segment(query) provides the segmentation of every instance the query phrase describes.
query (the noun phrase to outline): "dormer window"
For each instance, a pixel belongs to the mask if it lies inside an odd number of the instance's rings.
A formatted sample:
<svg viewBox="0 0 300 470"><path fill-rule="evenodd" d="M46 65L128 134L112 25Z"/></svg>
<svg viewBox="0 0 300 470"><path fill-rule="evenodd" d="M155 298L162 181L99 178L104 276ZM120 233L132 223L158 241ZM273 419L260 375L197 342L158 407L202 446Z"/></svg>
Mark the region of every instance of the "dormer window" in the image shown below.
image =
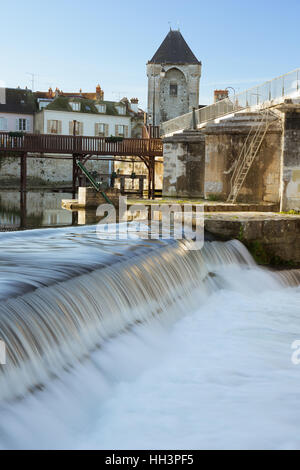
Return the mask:
<svg viewBox="0 0 300 470"><path fill-rule="evenodd" d="M52 101L53 100L41 100L43 99L39 100L39 109L41 110L48 106Z"/></svg>
<svg viewBox="0 0 300 470"><path fill-rule="evenodd" d="M70 102L70 105L73 111L80 111L80 103L78 102Z"/></svg>
<svg viewBox="0 0 300 470"><path fill-rule="evenodd" d="M118 112L119 115L125 115L126 113L126 107L124 106L117 106L116 108Z"/></svg>
<svg viewBox="0 0 300 470"><path fill-rule="evenodd" d="M97 104L96 107L99 113L105 113L106 111L106 105L104 104Z"/></svg>

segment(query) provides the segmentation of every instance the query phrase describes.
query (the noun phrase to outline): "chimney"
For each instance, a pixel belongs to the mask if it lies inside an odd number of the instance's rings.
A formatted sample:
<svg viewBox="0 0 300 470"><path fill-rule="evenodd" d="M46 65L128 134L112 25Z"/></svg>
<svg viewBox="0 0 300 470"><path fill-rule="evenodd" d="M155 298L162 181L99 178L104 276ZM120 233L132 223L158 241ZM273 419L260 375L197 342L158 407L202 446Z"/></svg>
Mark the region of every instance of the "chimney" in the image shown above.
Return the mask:
<svg viewBox="0 0 300 470"><path fill-rule="evenodd" d="M0 104L6 104L6 88L2 87L0 87Z"/></svg>
<svg viewBox="0 0 300 470"><path fill-rule="evenodd" d="M97 99L102 100L104 99L104 93L99 84L96 87L96 95Z"/></svg>
<svg viewBox="0 0 300 470"><path fill-rule="evenodd" d="M131 104L131 110L137 113L138 111L138 102L139 102L138 98L131 98L130 102Z"/></svg>
<svg viewBox="0 0 300 470"><path fill-rule="evenodd" d="M215 103L224 99L228 98L229 93L228 90L215 90L214 93L214 103Z"/></svg>

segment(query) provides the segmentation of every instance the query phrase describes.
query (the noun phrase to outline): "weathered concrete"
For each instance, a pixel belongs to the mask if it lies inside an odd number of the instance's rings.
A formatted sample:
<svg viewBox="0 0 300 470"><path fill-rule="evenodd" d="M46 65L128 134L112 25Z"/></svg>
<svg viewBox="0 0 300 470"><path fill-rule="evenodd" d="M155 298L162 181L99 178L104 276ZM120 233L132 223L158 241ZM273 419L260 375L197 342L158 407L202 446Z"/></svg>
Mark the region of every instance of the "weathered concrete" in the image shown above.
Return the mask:
<svg viewBox="0 0 300 470"><path fill-rule="evenodd" d="M248 248L258 263L262 264L287 265L300 265L300 216L283 214L249 212L251 213L214 213L205 215L205 229L209 232L221 239L225 240L238 239Z"/></svg>
<svg viewBox="0 0 300 470"><path fill-rule="evenodd" d="M235 165L250 130L258 127L262 119L262 115L258 113L243 113L217 123L208 124L202 131L206 136L205 145L205 198L213 197L222 200L226 200L230 192L231 187L230 182ZM281 145L282 125L280 119L271 125L256 158L251 167L238 197L238 202L279 202ZM274 116L269 118L274 121Z"/></svg>
<svg viewBox="0 0 300 470"><path fill-rule="evenodd" d="M180 134L175 134L174 136L164 139L164 165L163 188L163 196L170 197L203 197L204 191L204 170L205 162L204 158L205 152L205 137L200 131L187 131Z"/></svg>
<svg viewBox="0 0 300 470"><path fill-rule="evenodd" d="M282 178L280 191L281 193L281 211L296 210L300 210L300 100L286 100L286 102L277 108L284 114L284 124L282 148L282 159L281 166Z"/></svg>
<svg viewBox="0 0 300 470"><path fill-rule="evenodd" d="M78 187L78 199L68 199L70 200L63 199L61 204L63 208L70 209L92 208L97 207L102 204L107 204L107 202L101 193L96 191L90 187ZM111 188L105 191L105 193L110 200L114 206L118 206L120 193L118 189L114 189Z"/></svg>

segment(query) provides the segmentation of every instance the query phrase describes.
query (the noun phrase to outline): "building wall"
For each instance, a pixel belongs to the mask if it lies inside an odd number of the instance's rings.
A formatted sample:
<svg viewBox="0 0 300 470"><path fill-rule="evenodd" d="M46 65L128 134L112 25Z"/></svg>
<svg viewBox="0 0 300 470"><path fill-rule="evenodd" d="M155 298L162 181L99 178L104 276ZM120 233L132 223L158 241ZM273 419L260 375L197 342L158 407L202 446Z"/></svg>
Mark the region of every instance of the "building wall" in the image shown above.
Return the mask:
<svg viewBox="0 0 300 470"><path fill-rule="evenodd" d="M62 122L61 131L61 135L69 135L70 133L69 123L74 120L83 123L83 130L82 135L89 136L95 136L95 124L98 123L108 124L108 136L115 135L115 125L123 125L128 126L128 137L131 137L131 119L127 116L123 116L99 114L100 115L85 113L48 110L43 110L36 114L35 125L35 132L47 133L47 120L57 120Z"/></svg>
<svg viewBox="0 0 300 470"><path fill-rule="evenodd" d="M282 156L282 173L281 196L281 210L284 211L295 210L300 211L300 105L298 104L293 107L286 106L287 110L283 105L284 119L283 145Z"/></svg>
<svg viewBox="0 0 300 470"><path fill-rule="evenodd" d="M168 197L203 197L204 193L204 178L205 156L205 136L199 131L188 131L164 139L164 162L163 185L163 196Z"/></svg>
<svg viewBox="0 0 300 470"><path fill-rule="evenodd" d="M71 184L72 180L72 159L52 159L42 157L32 158L28 157L27 162L27 177L28 185L38 186L40 185L54 183ZM0 174L0 182L17 186L20 175L20 157L1 157ZM104 173L108 173L108 161L99 161L90 160L85 165L88 170L100 172Z"/></svg>
<svg viewBox="0 0 300 470"><path fill-rule="evenodd" d="M191 111L193 107L198 108L199 100L199 86L201 74L201 64L179 65L164 65L163 67L166 73L165 77L161 77L162 65L156 64L147 64L148 88L148 119L150 124L159 125L160 123ZM177 83L178 87L178 97L170 96L170 83Z"/></svg>
<svg viewBox="0 0 300 470"><path fill-rule="evenodd" d="M217 124L209 124L203 132L206 134L205 147L205 196L207 199L214 198L222 200L226 200L230 192L231 187L230 183L235 163L239 157L241 151L250 129L259 124L261 117L260 115L250 115L243 114ZM238 201L243 202L261 202L261 201L278 203L280 196L279 192L281 172L281 141L282 137L281 120L272 125L268 131L256 158L251 167L238 196Z"/></svg>
<svg viewBox="0 0 300 470"><path fill-rule="evenodd" d="M6 113L1 113L0 111L0 119L4 118L6 122L6 129L3 129L3 131L11 132L15 132L19 130L17 127L16 122L17 119L26 119L27 123L26 133L27 132L32 133L34 128L33 121L33 115L24 114Z"/></svg>

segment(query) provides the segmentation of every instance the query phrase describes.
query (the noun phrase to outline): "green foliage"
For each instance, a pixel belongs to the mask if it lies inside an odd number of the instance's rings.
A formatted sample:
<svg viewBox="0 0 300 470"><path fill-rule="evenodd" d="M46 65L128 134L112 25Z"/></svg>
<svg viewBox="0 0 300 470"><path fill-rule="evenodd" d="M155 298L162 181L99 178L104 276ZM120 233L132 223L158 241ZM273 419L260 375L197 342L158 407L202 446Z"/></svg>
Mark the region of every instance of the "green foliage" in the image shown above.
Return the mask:
<svg viewBox="0 0 300 470"><path fill-rule="evenodd" d="M221 198L219 194L216 194L212 193L208 195L208 200L211 201L221 201Z"/></svg>
<svg viewBox="0 0 300 470"><path fill-rule="evenodd" d="M125 139L122 137L115 136L105 137L105 142L110 143L122 142Z"/></svg>

